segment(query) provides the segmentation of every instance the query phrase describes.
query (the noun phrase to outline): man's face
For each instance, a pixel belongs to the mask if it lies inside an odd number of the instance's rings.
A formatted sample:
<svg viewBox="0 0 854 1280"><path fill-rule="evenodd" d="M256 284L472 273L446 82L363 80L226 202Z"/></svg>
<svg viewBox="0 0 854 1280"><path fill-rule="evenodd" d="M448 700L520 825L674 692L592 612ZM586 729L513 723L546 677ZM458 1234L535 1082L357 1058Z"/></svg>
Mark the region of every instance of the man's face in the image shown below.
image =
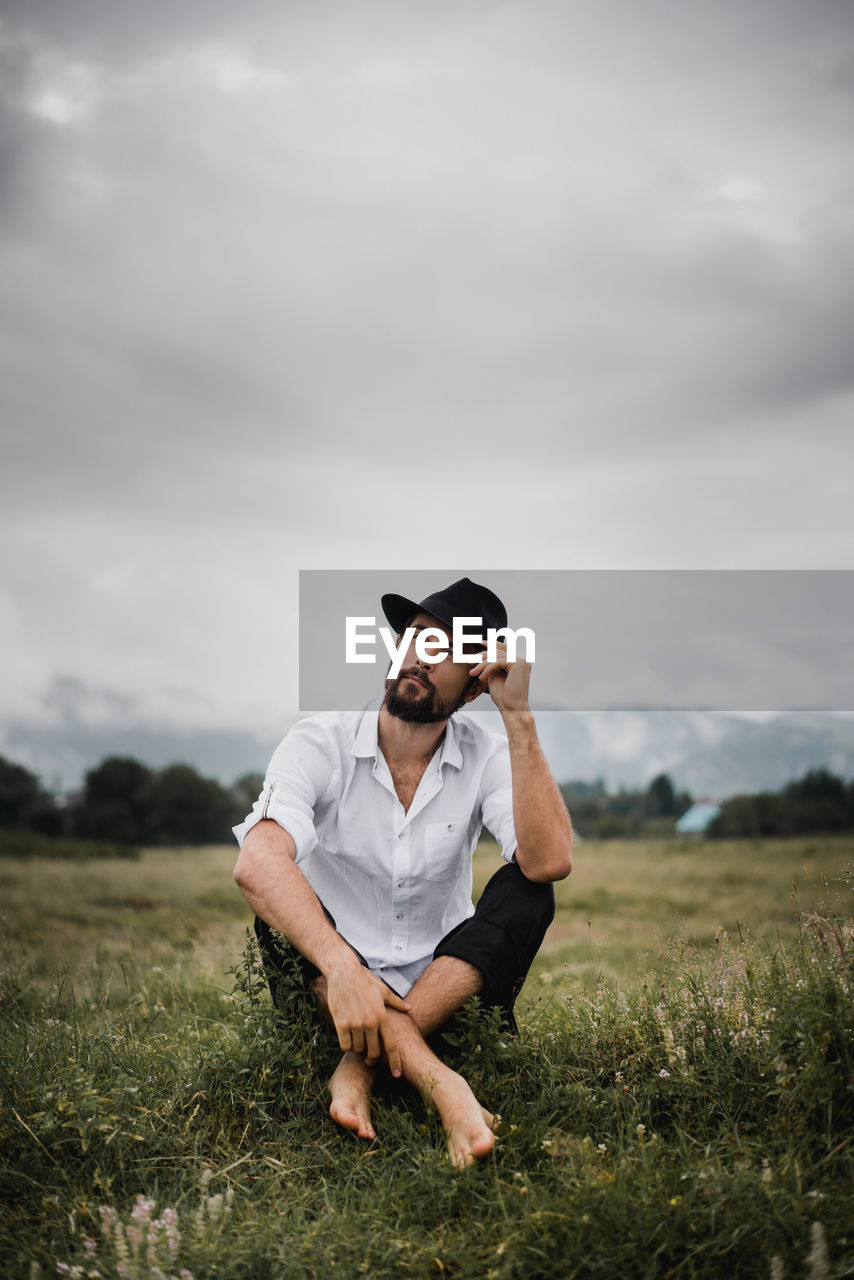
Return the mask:
<svg viewBox="0 0 854 1280"><path fill-rule="evenodd" d="M407 624L417 630L404 657L400 673L396 678L387 680L384 705L391 715L410 723L435 723L445 720L464 703L473 700L484 688L478 680L469 677L469 669L481 658L482 648L473 647L463 663L454 663L451 656L451 635L447 627L429 614L420 613ZM446 638L448 655L441 661L423 661L418 658L415 646L417 633L427 628L438 631ZM438 651L438 647L427 649L428 654Z"/></svg>

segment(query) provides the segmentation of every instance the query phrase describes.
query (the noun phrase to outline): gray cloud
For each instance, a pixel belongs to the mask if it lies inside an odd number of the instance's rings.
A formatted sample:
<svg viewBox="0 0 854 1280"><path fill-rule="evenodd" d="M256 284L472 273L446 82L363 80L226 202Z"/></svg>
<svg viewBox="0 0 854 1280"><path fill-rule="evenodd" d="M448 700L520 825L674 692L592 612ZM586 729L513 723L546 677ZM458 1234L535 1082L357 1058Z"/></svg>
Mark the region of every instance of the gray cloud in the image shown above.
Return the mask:
<svg viewBox="0 0 854 1280"><path fill-rule="evenodd" d="M18 716L35 715L56 674L120 689L166 720L251 724L259 733L296 705L296 569L476 563L497 567L845 567L850 564L852 159L854 41L846 2L719 5L444 2L420 7L388 3L109 5L73 0L37 5L7 0L0 29L0 395L5 437L1 527L8 553L0 584L0 617L15 648L5 700ZM175 685L196 699L169 700Z"/></svg>

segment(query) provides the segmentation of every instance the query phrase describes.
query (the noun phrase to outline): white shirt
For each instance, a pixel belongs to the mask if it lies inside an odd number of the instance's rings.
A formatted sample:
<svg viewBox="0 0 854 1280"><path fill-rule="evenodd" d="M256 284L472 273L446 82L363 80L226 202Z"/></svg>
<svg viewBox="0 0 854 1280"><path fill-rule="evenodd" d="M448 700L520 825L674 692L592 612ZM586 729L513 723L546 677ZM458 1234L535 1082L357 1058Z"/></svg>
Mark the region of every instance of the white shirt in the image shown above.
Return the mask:
<svg viewBox="0 0 854 1280"><path fill-rule="evenodd" d="M517 842L513 824L510 760L507 740L466 717L450 719L442 742L425 770L408 812L400 802L377 738L379 702L357 712L325 713L297 722L276 750L267 771L264 788L249 817L233 831L240 845L258 820L273 819L290 834L296 847L296 864L336 922L337 931L364 957L370 967L403 996L430 962L436 945L450 930L472 914L472 856L483 824L496 837L505 860L512 861Z"/></svg>

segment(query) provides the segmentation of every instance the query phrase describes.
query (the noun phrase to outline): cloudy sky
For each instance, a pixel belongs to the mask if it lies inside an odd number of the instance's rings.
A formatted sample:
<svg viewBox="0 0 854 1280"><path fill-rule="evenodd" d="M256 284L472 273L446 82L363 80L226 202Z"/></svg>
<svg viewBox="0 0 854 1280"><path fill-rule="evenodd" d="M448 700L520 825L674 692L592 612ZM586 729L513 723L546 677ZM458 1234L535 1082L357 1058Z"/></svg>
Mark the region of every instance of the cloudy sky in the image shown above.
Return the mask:
<svg viewBox="0 0 854 1280"><path fill-rule="evenodd" d="M75 723L276 735L296 708L299 569L851 568L854 374L854 20L848 0L758 0L689 6L673 0L324 0L187 0L103 5L95 0L5 0L0 15L0 395L3 437L0 620L4 651L0 751L16 740L9 726Z"/></svg>

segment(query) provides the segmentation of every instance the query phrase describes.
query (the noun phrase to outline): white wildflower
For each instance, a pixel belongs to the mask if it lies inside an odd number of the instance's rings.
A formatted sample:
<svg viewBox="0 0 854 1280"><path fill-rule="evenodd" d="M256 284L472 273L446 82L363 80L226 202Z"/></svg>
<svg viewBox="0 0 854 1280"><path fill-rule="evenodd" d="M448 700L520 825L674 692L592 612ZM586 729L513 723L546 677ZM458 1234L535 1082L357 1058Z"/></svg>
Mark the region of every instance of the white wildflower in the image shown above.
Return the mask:
<svg viewBox="0 0 854 1280"><path fill-rule="evenodd" d="M209 1198L207 1204L209 1217L212 1221L219 1216L223 1208L224 1196L220 1193Z"/></svg>
<svg viewBox="0 0 854 1280"><path fill-rule="evenodd" d="M824 1232L821 1222L814 1221L811 1228L811 1247L810 1252L805 1260L809 1268L807 1275L807 1280L827 1280L829 1273L829 1264Z"/></svg>

